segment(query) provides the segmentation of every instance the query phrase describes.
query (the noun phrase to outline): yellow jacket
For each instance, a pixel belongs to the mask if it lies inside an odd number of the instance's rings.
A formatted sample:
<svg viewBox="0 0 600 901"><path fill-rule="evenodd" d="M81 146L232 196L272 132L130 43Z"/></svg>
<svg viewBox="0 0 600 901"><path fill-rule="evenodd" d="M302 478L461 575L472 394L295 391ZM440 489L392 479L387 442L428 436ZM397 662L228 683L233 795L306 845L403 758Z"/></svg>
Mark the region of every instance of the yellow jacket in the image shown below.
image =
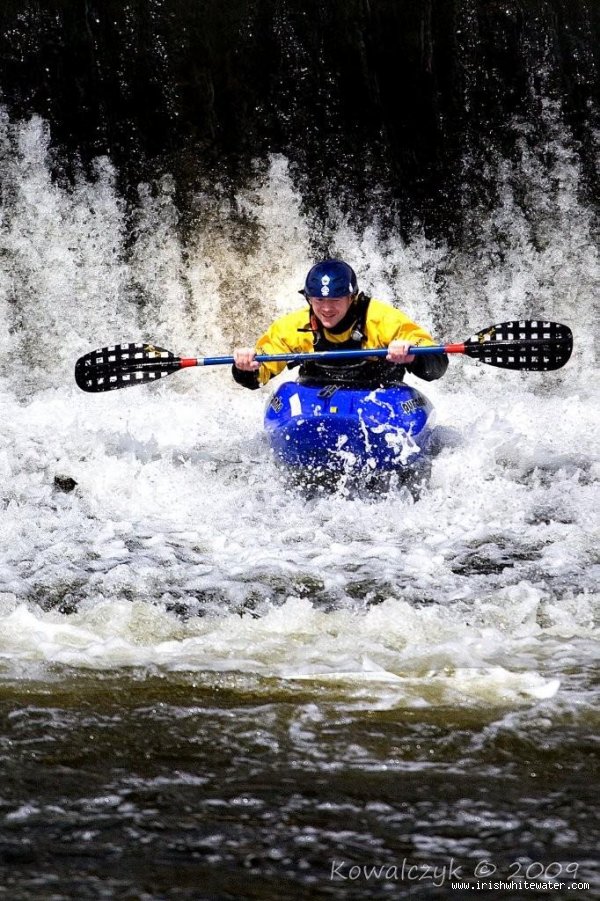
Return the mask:
<svg viewBox="0 0 600 901"><path fill-rule="evenodd" d="M371 298L368 308L365 324L366 334L362 342L362 348L385 348L395 339L407 341L413 346L424 345L432 345L436 343L427 331L410 319L405 313L389 304ZM276 319L256 344L257 354L272 354L308 352L313 350L314 336L310 328L310 311L308 306ZM286 362L272 362L261 364L258 374L260 384L264 385L285 368ZM352 327L339 335L322 328L323 336L331 343L343 343L350 338Z"/></svg>

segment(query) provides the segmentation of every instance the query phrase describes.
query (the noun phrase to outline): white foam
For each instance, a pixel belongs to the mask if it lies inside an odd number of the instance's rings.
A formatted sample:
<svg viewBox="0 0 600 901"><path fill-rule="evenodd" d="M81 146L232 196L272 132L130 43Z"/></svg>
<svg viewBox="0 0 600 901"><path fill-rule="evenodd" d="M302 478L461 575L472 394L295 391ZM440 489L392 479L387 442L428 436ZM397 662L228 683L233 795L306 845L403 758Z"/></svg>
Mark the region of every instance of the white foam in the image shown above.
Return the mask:
<svg viewBox="0 0 600 901"><path fill-rule="evenodd" d="M417 502L400 490L375 497L346 493L311 495L290 488L271 462L262 434L263 393L243 391L224 370L187 370L156 385L87 396L72 383L75 356L103 343L150 337L181 353L228 353L236 339L250 340L278 311L292 305L311 255L308 229L283 159L275 158L270 174L241 198L244 211L259 223L253 250L237 251L227 231L233 211L207 202L206 218L185 253L178 239L171 186L143 194L134 246L124 253L124 213L108 163L100 163L96 180L66 193L48 176L45 129L35 120L10 139L20 145L3 170L18 199L2 221L6 267L0 275L0 317L10 331L8 350L19 363L5 369L0 386L0 609L0 652L5 668L49 665L101 670L135 666L202 673L235 672L288 685L336 684L348 692L370 692L364 703L422 705L516 705L562 698L572 672L592 659L597 641L600 411L597 374L587 348L597 324L592 314L599 269L587 211L578 205L568 159L554 219L544 220L545 250L537 252L506 191L495 223L513 240L502 264L478 250L472 258L416 236L410 244L372 227L360 233L342 221L335 237L337 252L353 261L363 287L398 302L430 328L444 319L441 338L459 340L492 319L546 314L570 322L577 337L573 362L561 373L514 374L453 358L447 378L422 387L436 407L444 448L434 462L430 484ZM76 490L66 494L53 484L58 473L76 479ZM435 275L442 266L447 276L443 292ZM137 308L135 285L144 293L145 307ZM553 289L544 280L549 266L556 275ZM567 219L573 241L563 242Z"/></svg>

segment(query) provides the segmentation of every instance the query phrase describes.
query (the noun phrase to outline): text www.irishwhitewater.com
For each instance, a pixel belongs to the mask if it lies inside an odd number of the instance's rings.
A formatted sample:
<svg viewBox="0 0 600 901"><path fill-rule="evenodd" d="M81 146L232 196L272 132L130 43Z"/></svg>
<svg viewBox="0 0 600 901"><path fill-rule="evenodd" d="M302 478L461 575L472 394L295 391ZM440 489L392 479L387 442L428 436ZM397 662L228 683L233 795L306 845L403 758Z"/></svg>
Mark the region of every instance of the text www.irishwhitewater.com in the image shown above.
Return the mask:
<svg viewBox="0 0 600 901"><path fill-rule="evenodd" d="M505 891L509 890L532 891L542 891L547 892L568 890L573 891L578 891L590 889L590 883L586 882L537 881L526 880L520 881L513 880L508 882L501 880L496 881L451 882L450 885L451 890L458 891L483 891L488 890Z"/></svg>
<svg viewBox="0 0 600 901"><path fill-rule="evenodd" d="M503 864L502 868L489 860L476 861L471 865L457 864L452 857L445 863L428 864L403 858L398 864L358 864L335 859L331 862L330 881L403 882L429 884L438 887L445 885L456 891L498 890L551 891L561 890L580 891L589 889L589 882L578 881L579 863L553 861L547 864L537 861L515 861Z"/></svg>

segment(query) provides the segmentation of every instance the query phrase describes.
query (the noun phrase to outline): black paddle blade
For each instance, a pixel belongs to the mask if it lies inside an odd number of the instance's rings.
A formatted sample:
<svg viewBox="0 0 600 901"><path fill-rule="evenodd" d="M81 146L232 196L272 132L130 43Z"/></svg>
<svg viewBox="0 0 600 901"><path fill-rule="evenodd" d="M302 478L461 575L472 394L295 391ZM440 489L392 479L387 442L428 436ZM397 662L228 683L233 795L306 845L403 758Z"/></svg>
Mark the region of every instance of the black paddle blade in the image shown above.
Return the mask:
<svg viewBox="0 0 600 901"><path fill-rule="evenodd" d="M92 351L78 359L75 368L75 380L81 390L92 393L109 391L155 381L179 369L179 359L168 351L150 344L138 343L130 343L111 346Z"/></svg>
<svg viewBox="0 0 600 901"><path fill-rule="evenodd" d="M489 365L515 370L546 371L559 369L566 364L571 355L573 344L572 332L568 327L559 323L538 320L506 322L489 327L470 337L465 343L465 354Z"/></svg>

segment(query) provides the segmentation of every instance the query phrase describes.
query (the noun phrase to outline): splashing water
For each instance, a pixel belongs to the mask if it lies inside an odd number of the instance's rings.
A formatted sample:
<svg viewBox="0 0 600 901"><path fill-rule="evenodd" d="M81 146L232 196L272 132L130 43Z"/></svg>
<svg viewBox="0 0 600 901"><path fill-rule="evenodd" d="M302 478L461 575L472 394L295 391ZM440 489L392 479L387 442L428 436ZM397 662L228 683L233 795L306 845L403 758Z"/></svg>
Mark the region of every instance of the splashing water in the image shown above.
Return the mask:
<svg viewBox="0 0 600 901"><path fill-rule="evenodd" d="M7 883L15 898L38 896L41 884L56 886L54 897L83 896L80 884L56 862L56 846L100 862L104 891L153 898L165 879L164 896L186 897L180 856L205 855L208 895L222 897L228 876L243 859L244 879L273 875L279 888L332 880L323 869L327 856L397 862L398 852L425 863L441 855L473 861L483 856L483 843L503 858L522 835L527 861L546 852L566 872L593 873L592 840L584 798L597 711L599 411L596 366L598 261L591 214L578 197L579 169L556 131L550 171L524 143L520 162L498 161L498 207L492 217L473 217L473 237L458 249L432 242L417 230L409 243L373 224L360 233L339 214L331 251L351 260L366 291L397 303L441 339L460 340L489 323L515 317L549 317L571 325L576 345L569 366L555 373L512 373L454 358L445 379L421 387L436 407L440 450L418 498L400 486L381 492L309 492L291 483L271 459L261 429L266 392L244 392L223 369L185 371L150 387L90 396L76 389L73 362L90 348L142 337L182 354L228 353L235 342L252 342L274 316L294 308L311 255L311 232L282 156L233 203L216 195L198 198L199 221L184 243L171 179L141 187L135 209L119 199L110 162L98 160L95 178L68 187L50 177L47 129L39 119L15 126L4 117L0 124L0 165L3 199L0 227L0 311L5 364L0 375L0 626L1 750L23 776L5 781L3 854L17 856ZM331 897L364 897L364 881L331 886Z"/></svg>
<svg viewBox="0 0 600 901"><path fill-rule="evenodd" d="M565 659L588 658L598 600L598 389L592 375L598 263L589 214L577 201L577 168L569 154L557 154L551 189L524 149L521 168L534 213L527 222L510 189L516 173L503 169L500 205L493 219L481 225L474 247L457 252L416 235L410 245L373 227L360 235L342 221L335 237L336 251L354 263L362 285L380 298L394 300L443 339L461 339L492 320L531 315L565 320L575 331L575 353L566 371L546 374L513 374L453 359L449 377L425 388L437 411L443 449L435 460L429 485L417 501L399 491L373 496L304 496L273 466L261 434L264 393L243 392L221 371L184 373L150 389L89 397L78 392L71 377L74 359L91 347L142 336L181 352L228 353L233 341L252 341L273 316L298 305L296 292L311 259L310 236L281 156L274 158L268 177L238 199L253 236L240 244L232 211L206 200L207 216L186 248L179 241L171 184L142 188L132 236L127 240L127 212L117 196L110 164L99 160L96 179L68 189L52 181L46 164L47 136L39 119L17 127L3 120L4 194L0 312L7 336L2 384L2 558L0 562L1 646L7 672L19 660L101 668L152 665L286 678L362 674L396 702L443 703L455 692L508 704L517 697L545 697L556 690ZM78 483L73 493L62 493L54 478L66 474Z"/></svg>

